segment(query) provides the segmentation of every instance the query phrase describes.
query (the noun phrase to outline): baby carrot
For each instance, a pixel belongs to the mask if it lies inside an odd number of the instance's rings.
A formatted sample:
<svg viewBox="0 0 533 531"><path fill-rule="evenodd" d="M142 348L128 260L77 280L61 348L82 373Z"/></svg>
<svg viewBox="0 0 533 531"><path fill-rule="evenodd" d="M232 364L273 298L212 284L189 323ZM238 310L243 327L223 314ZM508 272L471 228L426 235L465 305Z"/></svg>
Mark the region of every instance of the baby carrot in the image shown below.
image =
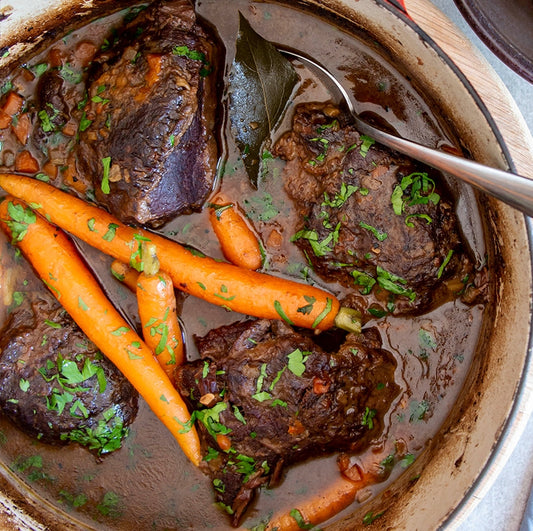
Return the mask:
<svg viewBox="0 0 533 531"><path fill-rule="evenodd" d="M356 484L343 478L341 478L329 487L325 489L318 495L310 498L309 500L287 512L276 515L269 521L266 530L269 531L297 531L304 528L316 526L334 516L354 502L356 494L360 487Z"/></svg>
<svg viewBox="0 0 533 531"><path fill-rule="evenodd" d="M118 260L114 260L111 265L111 271L114 277L121 281L124 284L134 293L136 293L137 287L137 283L139 275L139 271L128 265Z"/></svg>
<svg viewBox="0 0 533 531"><path fill-rule="evenodd" d="M160 270L157 274L150 275L143 273L139 275L136 289L139 311L145 342L155 354L159 363L168 375L172 377L175 367L184 362L184 351L180 325L177 317L176 300L172 280L168 274Z"/></svg>
<svg viewBox="0 0 533 531"><path fill-rule="evenodd" d="M142 242L147 241L154 245L161 269L169 273L176 288L232 311L269 319L282 319L292 325L323 330L333 327L339 311L339 301L335 296L321 289L282 278L244 269L227 263L222 263L194 252L177 243L147 231L125 225L102 209L90 205L44 182L14 174L0 174L0 186L7 192L30 204L37 205L40 212L52 222L114 258L133 265L138 269L142 268Z"/></svg>
<svg viewBox="0 0 533 531"><path fill-rule="evenodd" d="M254 270L259 269L262 264L262 254L260 245L257 237L235 205L219 194L210 205L210 221L214 231L221 246L222 251L227 260L236 265L247 269Z"/></svg>
<svg viewBox="0 0 533 531"><path fill-rule="evenodd" d="M0 221L2 226L21 250L53 294L87 336L117 367L139 392L153 411L172 433L189 459L196 465L200 463L201 454L199 440L195 428L189 426L191 418L184 402L155 358L152 352L115 309L105 295L77 252L74 246L64 233L23 204L7 198L0 205Z"/></svg>
<svg viewBox="0 0 533 531"><path fill-rule="evenodd" d="M135 269L115 259L111 265L112 274L137 295L139 315L143 329L143 335L145 342L156 356L158 361L170 378L172 378L175 367L183 362L185 358L184 347L182 339L181 328L177 317L176 300L172 280L168 274L162 271L149 275L144 272L140 273Z"/></svg>

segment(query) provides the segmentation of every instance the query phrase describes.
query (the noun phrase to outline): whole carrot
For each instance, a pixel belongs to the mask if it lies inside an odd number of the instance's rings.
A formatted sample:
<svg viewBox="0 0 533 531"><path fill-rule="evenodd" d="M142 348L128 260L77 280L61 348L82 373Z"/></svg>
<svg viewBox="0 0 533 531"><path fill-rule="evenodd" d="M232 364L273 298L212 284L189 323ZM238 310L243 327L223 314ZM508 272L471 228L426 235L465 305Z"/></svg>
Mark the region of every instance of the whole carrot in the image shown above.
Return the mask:
<svg viewBox="0 0 533 531"><path fill-rule="evenodd" d="M115 309L105 295L77 252L74 246L64 233L20 202L7 198L0 205L0 223L32 265L49 289L88 337L117 367L139 392L153 411L172 433L187 456L195 465L199 464L201 456L199 440L195 428L190 426L190 415L182 399L154 357L152 352Z"/></svg>
<svg viewBox="0 0 533 531"><path fill-rule="evenodd" d="M249 226L244 217L238 210L235 204L234 204L219 194L209 205L210 209L210 221L214 231L221 246L222 251L227 260L236 265L252 270L256 270L260 268L263 262L261 248L257 237Z"/></svg>
<svg viewBox="0 0 533 531"><path fill-rule="evenodd" d="M325 521L334 516L354 502L357 492L361 487L356 483L350 481L343 478L338 478L340 479L330 486L321 490L320 494L312 497L307 501L288 511L273 516L266 526L266 531L297 531L301 529L314 527L320 523Z"/></svg>
<svg viewBox="0 0 533 531"><path fill-rule="evenodd" d="M152 275L141 273L138 278L136 290L140 317L143 330L143 335L146 343L156 355L157 360L168 376L172 377L175 367L184 362L184 352L181 331L177 315L175 294L172 280L168 274L163 271Z"/></svg>
<svg viewBox="0 0 533 531"><path fill-rule="evenodd" d="M111 265L111 270L114 276L128 287L137 296L139 316L141 321L145 343L155 354L159 363L171 379L176 366L183 363L185 356L180 324L177 316L176 301L172 280L168 274L162 271L157 271L153 274L140 273L135 269L115 259Z"/></svg>
<svg viewBox="0 0 533 531"><path fill-rule="evenodd" d="M324 290L282 278L244 269L227 263L222 263L194 252L177 243L147 231L125 225L105 211L84 202L41 181L14 174L0 174L0 186L6 191L30 204L38 205L39 211L54 223L95 247L121 261L132 264L138 269L142 269L142 242L147 241L155 246L161 269L169 273L176 288L232 311L270 319L282 319L292 325L323 330L328 329L335 324L340 305L337 298ZM347 320L352 322L355 330L360 324L356 316L349 316Z"/></svg>

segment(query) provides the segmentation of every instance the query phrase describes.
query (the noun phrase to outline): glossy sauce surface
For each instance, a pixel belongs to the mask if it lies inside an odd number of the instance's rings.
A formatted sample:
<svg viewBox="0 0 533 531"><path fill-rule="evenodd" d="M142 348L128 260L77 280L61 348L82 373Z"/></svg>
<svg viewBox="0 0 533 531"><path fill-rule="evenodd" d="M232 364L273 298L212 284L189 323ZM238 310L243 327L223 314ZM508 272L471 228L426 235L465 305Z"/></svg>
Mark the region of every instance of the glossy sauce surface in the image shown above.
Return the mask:
<svg viewBox="0 0 533 531"><path fill-rule="evenodd" d="M123 449L98 461L84 449L74 445L59 449L31 440L2 418L0 456L4 466L13 471L33 492L85 524L104 529L151 529L226 528L226 516L214 507L211 481L187 462L172 437L143 403ZM395 465L388 481L365 489L358 494L356 503L363 503L405 471L437 432L460 390L475 350L483 320L483 306L468 307L457 301L448 301L429 313L416 317L384 317L368 324L379 329L384 347L393 353L397 361L396 381L403 389L387 416L384 432L369 451L352 459L366 466L378 465L397 452L410 456ZM213 27L226 49L226 74L231 66L240 10L263 37L290 49L298 50L327 66L352 91L358 112L372 113L400 133L430 145L456 144L422 96L411 85L408 78L388 61L376 43L367 41L363 33L352 35L321 18L278 3L256 3L245 1L199 0L196 11ZM300 251L290 241L296 222L281 177L282 161L267 161L257 189L251 187L231 134L227 119L222 121L221 143L222 153L217 187L244 210L267 250L266 271L321 285L342 296L346 290L338 286L329 286L313 275ZM325 456L291 467L280 487L263 491L242 525L251 529L273 513L295 507L299 501L320 494L324 488L340 478L335 456ZM189 360L197 356L192 337L205 334L209 329L245 318L191 297L179 297ZM160 230L164 234L218 259L223 257L210 225L207 210L178 218ZM34 286L29 267L19 261L3 235L1 259L2 275L0 315L2 322L13 303L11 295L26 278ZM113 24L118 24L121 16L113 15L72 33L51 48L66 50L85 39L100 47ZM311 72L295 64L302 81L278 133L288 129L291 107L300 102L329 100L331 96ZM482 227L470 224L475 215L461 220L479 263L485 254ZM135 320L136 306L134 298L112 278L106 281L107 288ZM5 137L0 154L0 166L6 165L17 146ZM29 95L36 82L22 69L14 75ZM106 277L109 261L103 257L98 276ZM49 52L28 62L29 66L40 64Z"/></svg>

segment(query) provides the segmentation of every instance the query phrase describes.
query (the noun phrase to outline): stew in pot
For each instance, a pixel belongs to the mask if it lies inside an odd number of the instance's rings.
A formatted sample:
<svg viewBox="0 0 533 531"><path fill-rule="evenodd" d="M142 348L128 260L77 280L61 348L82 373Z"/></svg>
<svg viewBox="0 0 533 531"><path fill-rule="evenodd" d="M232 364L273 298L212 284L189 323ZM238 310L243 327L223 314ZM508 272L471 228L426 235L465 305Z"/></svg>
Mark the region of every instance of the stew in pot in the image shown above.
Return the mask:
<svg viewBox="0 0 533 531"><path fill-rule="evenodd" d="M348 82L359 109L378 123L444 149L458 151L457 142L403 72L395 68L379 45L302 9L276 3L171 0L144 4L108 15L70 33L14 70L0 83L0 183L5 191L0 211L2 228L0 334L0 459L36 493L85 525L109 529L243 526L249 529L299 529L324 522L354 504L362 504L408 470L439 428L459 392L476 346L491 291L481 226L458 215L456 192L442 175L359 134L343 106L308 68L285 58L278 48L296 49L328 65ZM95 316L91 294L102 289L107 298ZM363 524L380 516L368 513Z"/></svg>

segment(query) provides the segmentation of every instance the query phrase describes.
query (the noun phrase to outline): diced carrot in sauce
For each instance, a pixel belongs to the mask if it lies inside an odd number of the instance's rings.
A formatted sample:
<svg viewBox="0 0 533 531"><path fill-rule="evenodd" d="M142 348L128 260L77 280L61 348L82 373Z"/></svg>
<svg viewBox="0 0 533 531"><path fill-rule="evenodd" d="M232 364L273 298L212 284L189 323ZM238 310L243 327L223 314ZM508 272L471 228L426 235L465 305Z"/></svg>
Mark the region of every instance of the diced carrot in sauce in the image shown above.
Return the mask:
<svg viewBox="0 0 533 531"><path fill-rule="evenodd" d="M12 116L8 115L8 114L1 110L0 111L0 129L5 129L9 127L12 122Z"/></svg>
<svg viewBox="0 0 533 531"><path fill-rule="evenodd" d="M161 66L162 60L161 55L157 54L147 54L146 58L148 65L148 70L145 76L146 85L140 89L138 93L136 94L135 99L137 102L141 102L145 100L148 95L150 89L158 80L161 70Z"/></svg>
<svg viewBox="0 0 533 531"><path fill-rule="evenodd" d="M58 166L52 162L50 161L49 161L44 164L42 169L45 174L52 180L53 180L57 177L58 173Z"/></svg>
<svg viewBox="0 0 533 531"><path fill-rule="evenodd" d="M25 150L18 154L15 161L15 170L19 172L26 173L37 173L39 170L39 164L37 160L33 157L29 151Z"/></svg>
<svg viewBox="0 0 533 531"><path fill-rule="evenodd" d="M73 156L69 156L66 167L62 170L63 181L65 185L83 194L87 191L87 184L80 177L77 170L75 160Z"/></svg>
<svg viewBox="0 0 533 531"><path fill-rule="evenodd" d="M281 247L283 243L283 237L281 233L276 229L273 229L269 235L266 244L269 248L271 247L276 249L281 248Z"/></svg>
<svg viewBox="0 0 533 531"><path fill-rule="evenodd" d="M316 394L322 394L326 393L329 389L330 385L330 383L323 380L317 377L314 377L313 382L313 392Z"/></svg>
<svg viewBox="0 0 533 531"><path fill-rule="evenodd" d="M62 129L62 133L67 136L74 137L76 134L78 129L77 124L72 121L68 121Z"/></svg>
<svg viewBox="0 0 533 531"><path fill-rule="evenodd" d="M231 447L231 440L227 435L221 434L217 434L216 441L217 439L217 443L221 450L226 451L230 449Z"/></svg>
<svg viewBox="0 0 533 531"><path fill-rule="evenodd" d="M148 85L150 87L156 82L158 78L161 71L161 67L162 59L161 55L157 54L147 54L146 58L149 68L149 70L145 78Z"/></svg>
<svg viewBox="0 0 533 531"><path fill-rule="evenodd" d="M31 70L27 68L23 68L21 72L20 71L20 75L25 82L31 82L35 79L35 75Z"/></svg>
<svg viewBox="0 0 533 531"><path fill-rule="evenodd" d="M31 130L31 121L28 113L21 114L13 125L13 130L17 138L21 144L25 145L29 137Z"/></svg>
<svg viewBox="0 0 533 531"><path fill-rule="evenodd" d="M302 423L298 420L296 420L293 424L289 426L288 431L289 434L295 436L293 435L298 435L302 434L305 430L305 428Z"/></svg>
<svg viewBox="0 0 533 531"><path fill-rule="evenodd" d="M55 67L59 67L61 66L63 61L63 57L61 52L58 48L54 48L49 52L48 57L49 65L51 68Z"/></svg>
<svg viewBox="0 0 533 531"><path fill-rule="evenodd" d="M4 104L2 106L2 111L11 117L15 115L20 112L24 104L24 100L22 96L11 90L8 94Z"/></svg>
<svg viewBox="0 0 533 531"><path fill-rule="evenodd" d="M80 66L84 67L88 65L92 60L97 50L96 45L89 41L82 41L76 46L75 53L76 58L79 62Z"/></svg>

